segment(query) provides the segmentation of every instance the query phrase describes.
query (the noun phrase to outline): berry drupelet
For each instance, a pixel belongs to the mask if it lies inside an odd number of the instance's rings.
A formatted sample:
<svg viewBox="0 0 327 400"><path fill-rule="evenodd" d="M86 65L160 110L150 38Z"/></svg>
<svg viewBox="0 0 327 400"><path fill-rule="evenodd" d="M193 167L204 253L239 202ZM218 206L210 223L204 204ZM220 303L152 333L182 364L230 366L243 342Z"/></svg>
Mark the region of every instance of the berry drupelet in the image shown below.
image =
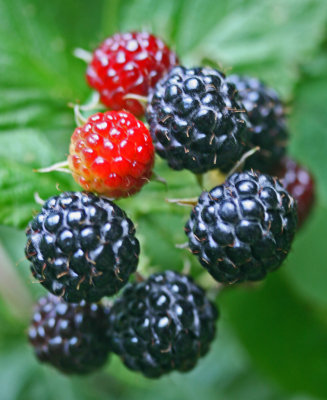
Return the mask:
<svg viewBox="0 0 327 400"><path fill-rule="evenodd" d="M90 373L104 365L108 357L109 350L106 339L106 335L109 309L106 308L99 304L87 304L84 301L78 304L70 304L66 303L61 299L51 295L46 297L42 297L37 304L29 330L28 337L38 359L42 362L50 364L64 373L69 374L85 374Z"/></svg>
<svg viewBox="0 0 327 400"><path fill-rule="evenodd" d="M239 99L243 104L248 114L249 119L252 125L251 145L255 146L259 146L260 150L247 160L246 165L246 169L257 169L262 172L269 172L272 165L276 164L282 158L285 153L289 134L286 126L285 115L283 105L276 92L272 89L268 87L259 80L255 78L244 76L232 75L228 77L228 81L234 84L238 91Z"/></svg>
<svg viewBox="0 0 327 400"><path fill-rule="evenodd" d="M176 170L187 169L198 174L218 168L226 172L238 161L246 149L249 134L249 128L246 115L241 104L237 100L237 92L234 86L227 82L223 73L210 68L193 68L175 67L157 83L156 87L150 92L146 115L150 127L150 131L156 151L159 155L167 160L170 167Z"/></svg>
<svg viewBox="0 0 327 400"><path fill-rule="evenodd" d="M254 281L263 279L267 273L279 267L288 254L296 230L297 216L296 203L278 180L268 175L247 171L248 172L235 173L223 184L207 192L202 193L186 224L185 230L189 240L189 246L192 252L198 257L200 262L217 281L225 283L231 283L249 280Z"/></svg>
<svg viewBox="0 0 327 400"><path fill-rule="evenodd" d="M303 224L310 214L314 205L315 199L315 183L312 174L304 167L290 158L286 157L281 160L281 161L275 168L273 171L286 189L294 198L297 202L298 222L298 228Z"/></svg>
<svg viewBox="0 0 327 400"><path fill-rule="evenodd" d="M105 198L98 197L91 193L75 192L68 192L49 198L45 203L41 211L29 224L26 232L27 236L27 242L25 252L28 259L31 263L31 269L34 276L48 290L55 295L62 296L65 301L76 302L83 300L90 302L96 302L104 296L109 296L118 292L127 282L131 274L135 272L138 263L139 243L135 236L135 229L133 223L126 216L125 212L109 200Z"/></svg>
<svg viewBox="0 0 327 400"><path fill-rule="evenodd" d="M118 33L108 38L94 51L92 59L87 69L87 80L90 86L99 92L102 103L113 110L125 109L137 116L144 114L144 108L140 102L127 96L130 94L147 96L149 91L164 74L168 72L170 68L178 64L177 56L167 47L163 41L153 35L146 32L134 32L130 33Z"/></svg>
<svg viewBox="0 0 327 400"><path fill-rule="evenodd" d="M90 116L83 126L76 128L71 138L68 161L70 169L72 170L74 179L86 190L95 192L111 198L127 197L139 191L150 179L154 162L154 150L150 133L143 123L135 118L132 114L124 111L109 111L104 113L98 113Z"/></svg>
<svg viewBox="0 0 327 400"><path fill-rule="evenodd" d="M128 286L114 304L110 314L110 348L120 356L127 367L151 378L156 378L175 370L184 372L192 369L196 364L199 358L206 354L215 335L215 322L218 317L218 313L215 307L207 298L204 291L194 283L192 279L173 271L167 271L152 275L145 281Z"/></svg>

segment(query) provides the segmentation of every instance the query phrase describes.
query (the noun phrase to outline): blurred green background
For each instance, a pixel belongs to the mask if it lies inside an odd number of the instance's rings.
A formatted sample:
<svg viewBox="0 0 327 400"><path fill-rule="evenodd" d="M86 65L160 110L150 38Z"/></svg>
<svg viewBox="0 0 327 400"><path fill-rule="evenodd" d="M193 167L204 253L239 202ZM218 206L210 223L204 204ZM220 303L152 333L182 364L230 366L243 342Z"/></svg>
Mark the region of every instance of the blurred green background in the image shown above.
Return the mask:
<svg viewBox="0 0 327 400"><path fill-rule="evenodd" d="M36 0L0 0L0 316L0 400L16 400L163 399L292 400L327 399L327 252L325 243L327 235L327 39L326 34L327 0L64 0L46 1ZM145 380L141 376L127 371L115 356L111 357L104 371L82 378L66 378L50 368L39 365L26 342L25 332L31 313L31 303L45 292L39 285L32 282L23 252L25 239L23 230L33 211L38 209L33 196L37 191L43 199L61 190L76 188L69 176L57 174L38 175L32 170L65 159L74 125L72 111L66 105L71 101L85 101L91 93L84 82L85 65L71 55L75 46L91 50L105 37L119 30L146 29L158 34L177 50L183 63L190 66L208 62L217 64L226 72L244 73L259 77L278 90L287 104L291 134L290 153L310 168L316 177L318 195L315 212L296 238L293 250L282 268L267 278L264 283L250 288L236 288L225 290L217 300L222 314L218 324L218 337L207 357L202 360L194 371L186 375L173 374L158 381ZM186 252L175 248L175 244L184 242L183 226L189 210L166 204L165 197L183 197L200 194L191 173L169 171L163 162L158 161L156 171L168 181L168 191L158 183L151 183L132 199L119 202L137 223L142 246L141 269L158 270L166 268L181 269L186 260L190 260L194 276L200 274L202 270Z"/></svg>

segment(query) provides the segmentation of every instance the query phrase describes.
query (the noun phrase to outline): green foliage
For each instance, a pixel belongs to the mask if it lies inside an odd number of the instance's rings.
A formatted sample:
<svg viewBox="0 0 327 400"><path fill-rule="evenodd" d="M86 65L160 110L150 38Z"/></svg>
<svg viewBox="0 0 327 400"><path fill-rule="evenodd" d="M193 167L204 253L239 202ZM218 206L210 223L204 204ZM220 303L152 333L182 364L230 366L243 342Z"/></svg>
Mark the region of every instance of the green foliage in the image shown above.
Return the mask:
<svg viewBox="0 0 327 400"><path fill-rule="evenodd" d="M115 399L232 399L270 400L327 398L326 377L327 298L325 284L327 277L323 239L326 235L327 184L326 153L327 62L324 35L327 19L327 4L325 0L233 0L225 1L203 0L99 0L95 2L66 0L47 2L39 0L0 0L0 224L8 226L0 229L0 239L15 265L23 256L24 234L16 229L24 227L38 206L33 199L36 192L43 198L76 187L70 175L56 173L38 174L34 170L65 159L74 122L68 102L85 101L90 94L84 79L85 65L71 54L76 46L91 50L103 37L119 30L148 29L159 34L176 49L184 63L191 65L203 62L218 64L224 69L259 76L278 89L290 103L291 154L309 166L317 180L318 196L315 214L299 234L285 266L257 288L227 290L220 298L222 316L219 322L219 334L212 351L191 374L184 375L174 374L157 382L144 379L127 371L114 356L105 371L88 378L65 378L52 370L38 365L25 343L24 325L0 301L0 370L1 400L50 400L60 398L64 400ZM123 200L119 203L136 221L142 244L142 267L182 269L187 261L191 262L192 273L199 274L203 270L186 251L174 247L186 241L183 229L189 210L168 204L166 198L197 196L200 192L191 173L170 171L164 162L158 160L155 171L167 180L168 188L158 183L151 183L132 199ZM34 297L43 290L30 283L27 262L22 262L16 270Z"/></svg>
<svg viewBox="0 0 327 400"><path fill-rule="evenodd" d="M325 382L325 378L327 371L325 360L327 356L327 350L325 344L327 333L327 323L326 318L322 318L314 308L297 296L281 274L276 274L256 288L234 290L222 297L221 306L228 310L228 317L230 322L237 330L239 337L260 367L290 391L308 392L323 398L327 398L327 388ZM308 379L308 371L310 371L310 379Z"/></svg>

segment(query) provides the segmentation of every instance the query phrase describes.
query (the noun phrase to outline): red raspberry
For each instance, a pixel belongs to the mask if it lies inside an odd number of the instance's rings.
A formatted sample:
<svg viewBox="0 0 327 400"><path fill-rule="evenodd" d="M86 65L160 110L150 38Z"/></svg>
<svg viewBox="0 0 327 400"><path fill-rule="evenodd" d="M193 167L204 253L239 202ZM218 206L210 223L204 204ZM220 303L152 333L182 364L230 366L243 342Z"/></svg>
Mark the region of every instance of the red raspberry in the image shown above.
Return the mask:
<svg viewBox="0 0 327 400"><path fill-rule="evenodd" d="M290 158L284 157L274 172L274 173L281 181L288 192L297 200L298 212L298 227L300 227L307 218L314 204L315 194L315 185L313 177L308 170Z"/></svg>
<svg viewBox="0 0 327 400"><path fill-rule="evenodd" d="M94 51L92 60L88 66L86 77L89 85L99 92L102 103L114 110L126 109L136 115L141 115L145 112L142 104L136 100L123 98L128 94L135 94L143 96L147 96L149 91L167 71L178 63L177 56L165 45L163 41L148 33L144 32L135 32L131 33L118 33L108 38Z"/></svg>
<svg viewBox="0 0 327 400"><path fill-rule="evenodd" d="M154 149L149 131L142 122L138 120L130 113L123 111L110 111L103 113L98 113L90 116L84 125L75 129L71 139L70 152L68 159L69 166L73 173L74 179L86 190L95 192L113 198L127 197L139 191L144 184L148 182L151 175L154 162Z"/></svg>

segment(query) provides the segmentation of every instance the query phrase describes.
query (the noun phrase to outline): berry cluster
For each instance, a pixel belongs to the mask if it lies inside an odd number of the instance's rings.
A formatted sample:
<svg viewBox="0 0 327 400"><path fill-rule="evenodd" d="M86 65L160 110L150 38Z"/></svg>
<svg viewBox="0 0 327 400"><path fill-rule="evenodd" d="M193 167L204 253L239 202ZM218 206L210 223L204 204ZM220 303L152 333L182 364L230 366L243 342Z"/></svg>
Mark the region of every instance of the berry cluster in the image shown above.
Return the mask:
<svg viewBox="0 0 327 400"><path fill-rule="evenodd" d="M114 200L135 194L151 179L155 151L174 170L186 169L196 174L210 174L218 170L226 174L224 182L212 181L212 185L201 193L185 226L191 252L198 257L200 264L222 285L263 279L267 273L278 268L289 254L299 219L301 224L308 215L313 203L313 179L307 171L285 156L288 135L282 103L275 92L256 79L234 75L227 77L220 71L206 67L187 68L178 65L178 58L161 40L148 33L133 32L115 35L105 40L90 58L87 73L88 84L99 92L102 103L113 110L93 114L84 120L79 109L75 108L78 125L71 138L68 160L44 170L49 171L69 167L74 179L87 191L62 193L49 198L27 227L26 257L31 263L32 274L51 294L39 300L29 331L29 339L38 358L66 373L89 373L102 366L110 353L116 353L128 368L153 379L173 371L190 371L209 350L216 331L217 309L203 290L189 277L170 269L144 278L139 274L135 277L140 250L133 223ZM102 301L103 297L117 295L124 286L124 292L109 303ZM135 117L144 114L149 127Z"/></svg>

